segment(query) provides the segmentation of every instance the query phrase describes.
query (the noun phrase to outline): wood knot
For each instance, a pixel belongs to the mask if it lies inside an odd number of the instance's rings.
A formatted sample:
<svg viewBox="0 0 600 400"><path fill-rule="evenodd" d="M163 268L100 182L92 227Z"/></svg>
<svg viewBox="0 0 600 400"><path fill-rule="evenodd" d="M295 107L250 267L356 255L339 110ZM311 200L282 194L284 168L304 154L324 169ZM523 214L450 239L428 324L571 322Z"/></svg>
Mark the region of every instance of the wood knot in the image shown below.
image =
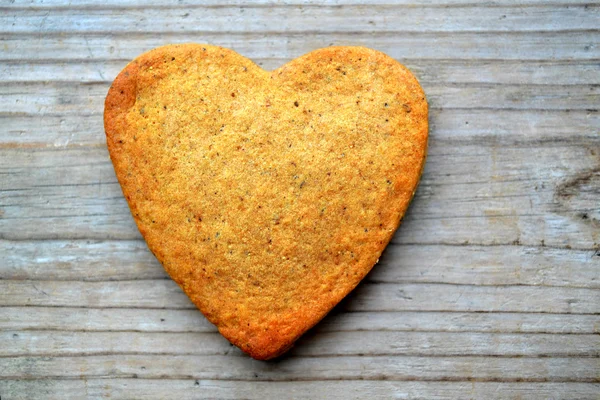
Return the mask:
<svg viewBox="0 0 600 400"><path fill-rule="evenodd" d="M555 201L560 207L561 211L568 212L576 212L581 220L594 226L600 227L600 209L599 205L600 193L600 167L580 172L572 178L557 186L555 193Z"/></svg>

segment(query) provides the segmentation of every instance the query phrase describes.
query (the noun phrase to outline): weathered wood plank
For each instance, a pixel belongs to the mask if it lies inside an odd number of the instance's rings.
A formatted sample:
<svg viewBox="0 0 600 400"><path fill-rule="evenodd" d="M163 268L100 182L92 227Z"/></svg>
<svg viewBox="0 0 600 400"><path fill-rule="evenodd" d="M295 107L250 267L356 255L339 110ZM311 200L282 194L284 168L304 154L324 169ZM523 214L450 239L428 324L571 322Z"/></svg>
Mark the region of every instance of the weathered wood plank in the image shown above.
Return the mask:
<svg viewBox="0 0 600 400"><path fill-rule="evenodd" d="M314 328L315 332L370 331L420 331L504 333L554 333L565 334L600 333L600 320L598 315L532 313L481 313L406 311L394 312L344 312L336 308L321 322ZM204 318L202 314L196 310L124 309L75 308L71 307L3 307L0 316L0 330L14 331L25 330L102 331L175 332L217 332L216 328Z"/></svg>
<svg viewBox="0 0 600 400"><path fill-rule="evenodd" d="M362 283L340 308L346 311L453 311L476 312L534 312L587 314L600 312L600 290L594 289L533 286L485 286L438 284L382 284ZM59 281L0 281L0 292L3 298L2 302L4 306L31 306L148 308L193 309L193 304L172 280L141 281L99 282Z"/></svg>
<svg viewBox="0 0 600 400"><path fill-rule="evenodd" d="M368 277L368 282L394 282L445 283L487 285L507 285L516 284L525 285L572 286L600 288L600 256L595 256L594 251L573 251L540 247L532 248L517 246L425 246L393 245L389 246L381 257L379 264Z"/></svg>
<svg viewBox="0 0 600 400"><path fill-rule="evenodd" d="M573 138L580 136L593 139L598 137L600 130L600 112L591 110L581 111L572 110L568 111L493 110L442 110L430 110L430 136L432 144L438 140L462 139L467 140L473 139L508 146L527 142L533 144L553 141L560 142L567 142Z"/></svg>
<svg viewBox="0 0 600 400"><path fill-rule="evenodd" d="M86 379L84 380L47 380L25 381L16 380L0 381L0 390L8 394L9 400L34 398L41 394L46 398L57 399L79 398L83 392L90 398L135 398L154 399L175 398L184 400L201 398L238 399L292 398L297 399L314 399L326 393L329 399L400 398L456 399L467 396L471 398L483 398L491 400L511 398L544 399L576 398L583 400L596 400L600 384L591 383L471 382L428 382L408 381L404 382L384 381L353 381L263 382L259 381L239 382L184 379L158 379L154 380L142 379Z"/></svg>
<svg viewBox="0 0 600 400"><path fill-rule="evenodd" d="M596 313L600 312L600 291L593 289L523 286L487 286L416 284L366 284L356 291L356 295L345 307L350 311L365 311L369 310L380 311L412 310L451 311L480 311L493 312L497 311L516 312ZM553 296L551 300L544 296Z"/></svg>
<svg viewBox="0 0 600 400"><path fill-rule="evenodd" d="M121 35L108 34L62 35L55 37L44 34L35 35L34 41L31 35L3 34L3 51L0 55L0 61L16 60L27 62L47 60L66 60L70 63L79 60L95 59L106 60L130 60L142 53L163 44L193 42L214 44L230 48L251 59L279 58L292 59L315 49L331 45L357 45L375 48L402 62L413 59L453 60L472 60L476 59L497 60L597 60L600 56L600 47L595 45L600 41L600 32L545 32L541 33L527 32L523 33L505 32L485 33L457 32L442 35L438 33L381 33L371 32L356 34L293 33L277 34L246 33L238 34L216 32L200 34L187 33L153 34L140 32Z"/></svg>
<svg viewBox="0 0 600 400"><path fill-rule="evenodd" d="M458 109L485 109L580 110L596 109L600 100L600 86L588 85L569 85L565 86L545 85L463 84L429 84L424 83L423 87L427 95L428 102L431 108ZM3 100L0 104L0 114L11 115L69 116L74 115L90 116L102 114L104 110L104 101L110 85L103 83L85 84L51 82L53 83L22 83L0 84L0 89L3 93Z"/></svg>
<svg viewBox="0 0 600 400"><path fill-rule="evenodd" d="M361 356L313 357L285 357L273 363L256 362L248 357L180 355L130 355L126 357L108 356L48 357L29 357L0 358L0 379L81 378L91 378L100 377L112 379L134 378L145 379L159 379L167 376L171 379L206 379L244 381L268 381L351 380L432 381L439 380L456 381L465 380L510 382L515 381L540 382L554 381L563 382L598 382L597 371L600 361L594 358L541 358L470 357Z"/></svg>
<svg viewBox="0 0 600 400"><path fill-rule="evenodd" d="M424 174L416 198L393 242L407 244L430 244L434 243L495 245L515 243L589 249L596 248L600 242L600 212L596 195L600 183L598 137L567 146L560 142L540 143L533 147L527 144L509 147L487 142L446 143L442 140L432 141ZM0 223L0 236L4 239L136 239L140 238L115 178L106 149L91 149L34 150L26 151L3 149L0 159L0 171L4 176L0 193L0 207L4 211Z"/></svg>
<svg viewBox="0 0 600 400"><path fill-rule="evenodd" d="M136 33L140 31L151 33L194 33L225 32L229 33L262 32L266 33L281 32L291 33L302 32L337 33L376 32L501 32L597 30L600 17L600 8L594 6L546 7L531 7L525 12L515 7L474 7L446 8L441 19L439 7L379 7L380 13L367 13L368 9L364 5L339 7L313 7L291 6L280 7L275 5L271 7L213 7L186 9L156 8L145 7L126 12L116 9L97 10L92 8L81 12L69 9L33 10L24 9L12 12L8 11L0 15L0 34L14 33L40 35L56 33Z"/></svg>
<svg viewBox="0 0 600 400"><path fill-rule="evenodd" d="M485 2L473 0L381 0L366 2L362 0L320 0L316 1L298 0L279 0L275 3L271 0L235 0L227 2L229 6L257 7L290 6L299 6L308 7L360 5L374 7L381 9L402 6L415 7L419 6L458 7L463 7L467 5L480 7L499 6L517 6L521 8L532 6L572 6L589 4L589 0L528 0L515 4L513 0L497 0ZM168 0L89 0L79 1L75 4L70 0L54 0L50 2L43 0L12 0L0 6L6 10L28 9L54 9L65 8L74 10L83 9L122 9L155 7L176 9L181 8L189 8L222 7L223 3L219 0L204 0L200 6L195 0L179 0L174 4Z"/></svg>
<svg viewBox="0 0 600 400"><path fill-rule="evenodd" d="M63 281L0 281L3 306L59 306L92 307L171 308L182 309L194 309L195 307L172 280L154 280L152 281L95 282Z"/></svg>
<svg viewBox="0 0 600 400"><path fill-rule="evenodd" d="M383 355L440 356L490 355L496 356L591 357L600 357L600 335L526 334L481 333L427 332L364 331L360 332L321 332L317 335L304 335L290 352L290 356ZM56 331L1 331L0 338L7 345L0 349L0 357L89 355L126 354L232 355L243 356L242 351L231 344L218 333L88 332Z"/></svg>
<svg viewBox="0 0 600 400"><path fill-rule="evenodd" d="M460 60L409 60L406 64L422 83L432 84L445 82L454 83L473 83L502 84L569 85L577 84L584 85L600 84L600 64L595 61L583 61L575 64L569 61L539 61L525 62L521 61L485 60L464 61ZM131 59L120 60L66 61L30 63L14 62L0 62L0 72L4 82L18 83L37 82L51 82L110 83ZM267 70L275 69L287 63L291 59L277 58L252 60Z"/></svg>
<svg viewBox="0 0 600 400"><path fill-rule="evenodd" d="M5 255L4 259L0 261L0 279L59 280L80 280L84 281L105 280L164 279L169 279L166 273L143 241L35 241L31 242L23 241L0 241L0 253Z"/></svg>
<svg viewBox="0 0 600 400"><path fill-rule="evenodd" d="M433 143L439 140L476 140L508 146L525 143L535 144L554 141L567 144L573 140L590 139L595 140L598 136L600 128L600 112L589 110L579 111L497 110L492 112L488 110L432 109L429 116L430 124L430 141ZM102 115L90 116L5 115L0 117L0 148L32 148L41 147L60 148L89 146L106 147Z"/></svg>
<svg viewBox="0 0 600 400"><path fill-rule="evenodd" d="M401 245L392 243L383 254L378 265L367 278L367 282L396 283L444 283L486 285L507 285L511 284L600 288L600 258L592 251L516 246L492 246ZM69 280L96 281L148 279L169 279L163 269L142 241L0 241L0 254L6 255L0 263L0 279L29 280Z"/></svg>

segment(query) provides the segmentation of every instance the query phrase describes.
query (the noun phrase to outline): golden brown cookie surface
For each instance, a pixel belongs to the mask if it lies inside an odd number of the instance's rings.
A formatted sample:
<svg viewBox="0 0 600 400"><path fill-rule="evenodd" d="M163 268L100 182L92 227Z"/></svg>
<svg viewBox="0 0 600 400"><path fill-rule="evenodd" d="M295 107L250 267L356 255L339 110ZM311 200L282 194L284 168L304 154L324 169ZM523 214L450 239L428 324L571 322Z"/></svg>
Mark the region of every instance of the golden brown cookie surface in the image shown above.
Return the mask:
<svg viewBox="0 0 600 400"><path fill-rule="evenodd" d="M165 46L143 54L128 65L115 80L106 98L104 119L109 151L120 183L140 231L169 274L226 338L256 359L268 359L287 351L298 337L324 317L368 273L395 232L417 186L425 158L428 132L427 105L421 86L407 69L382 53L359 47L332 47L311 52L272 72L264 71L249 60L228 49L206 45L188 44Z"/></svg>

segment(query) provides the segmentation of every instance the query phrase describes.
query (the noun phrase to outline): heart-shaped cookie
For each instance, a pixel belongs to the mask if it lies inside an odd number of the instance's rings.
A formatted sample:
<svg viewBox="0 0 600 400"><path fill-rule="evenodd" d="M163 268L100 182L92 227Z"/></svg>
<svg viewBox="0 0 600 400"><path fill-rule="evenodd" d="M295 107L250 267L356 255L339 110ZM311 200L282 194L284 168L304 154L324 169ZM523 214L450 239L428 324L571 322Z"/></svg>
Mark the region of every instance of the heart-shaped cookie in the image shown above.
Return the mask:
<svg viewBox="0 0 600 400"><path fill-rule="evenodd" d="M186 44L161 47L137 57L117 76L106 98L104 119L108 148L119 181L138 227L152 252L195 304L228 340L256 359L268 359L282 354L305 332L325 316L371 270L398 227L414 193L425 162L428 131L428 111L424 93L414 76L402 65L380 52L360 47L331 47L311 52L269 73L231 50L207 45Z"/></svg>

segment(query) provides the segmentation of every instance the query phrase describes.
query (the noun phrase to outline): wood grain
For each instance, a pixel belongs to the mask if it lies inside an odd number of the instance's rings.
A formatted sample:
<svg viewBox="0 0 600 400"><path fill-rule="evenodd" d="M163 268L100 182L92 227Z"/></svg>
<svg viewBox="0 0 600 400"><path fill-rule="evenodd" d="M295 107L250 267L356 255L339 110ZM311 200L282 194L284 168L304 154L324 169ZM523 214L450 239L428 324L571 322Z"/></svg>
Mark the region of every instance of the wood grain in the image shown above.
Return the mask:
<svg viewBox="0 0 600 400"><path fill-rule="evenodd" d="M600 290L594 289L533 286L494 286L431 284L376 283L365 282L357 288L349 301L343 304L346 311L419 311L518 312L534 312L592 314L600 312ZM194 309L193 305L173 281L161 279L108 282L63 281L30 281L20 280L0 281L0 290L3 294L3 304L9 306L43 306L62 307L66 306L91 307Z"/></svg>
<svg viewBox="0 0 600 400"><path fill-rule="evenodd" d="M311 7L274 5L270 7L224 7L180 8L176 9L143 7L131 12L90 8L81 13L71 9L54 10L50 14L43 10L18 10L19 24L10 24L17 15L9 11L0 16L0 33L34 34L39 35L68 32L101 34L143 31L150 33L198 33L221 32L235 33L242 32L289 33L304 32L335 33L380 32L463 32L492 31L496 32L553 31L571 30L576 26L578 30L596 29L600 8L595 6L573 6L566 8L560 13L556 13L554 7L529 7L526 12L516 7L488 7L468 6L444 9L445 18L439 18L438 7L404 7L401 12L387 13L388 9L397 10L398 6L380 6L380 12L367 15L365 5L347 5L343 7ZM278 24L271 24L272 20L282 21ZM420 24L413 23L418 17Z"/></svg>
<svg viewBox="0 0 600 400"><path fill-rule="evenodd" d="M315 357L349 355L365 355L452 356L478 356L482 355L501 356L576 357L598 357L600 353L600 335L526 334L504 334L474 333L468 334L449 332L419 332L366 331L362 332L322 332L316 337L301 338L290 352L290 356L310 356ZM27 331L17 333L5 331L0 333L2 343L12 343L0 351L0 357L11 357L29 355L35 356L98 355L108 354L217 355L232 355L243 357L242 351L232 345L218 333L97 332Z"/></svg>
<svg viewBox="0 0 600 400"><path fill-rule="evenodd" d="M590 1L532 0L516 3L509 0L403 0L251 1L83 0L0 0L0 334L0 396L4 399L55 398L376 398L597 399L600 392L600 148L600 6ZM269 71L313 49L333 45L361 45L382 50L411 68L423 84L431 106L429 158L416 197L391 245L363 283L279 361L264 363L247 358L225 341L172 282L141 240L116 180L106 151L102 119L103 101L112 79L132 58L158 45L191 41L231 47Z"/></svg>
<svg viewBox="0 0 600 400"><path fill-rule="evenodd" d="M104 398L108 397L160 399L170 397L181 399L214 398L223 399L255 399L291 397L297 399L314 399L328 392L328 398L341 399L362 399L361 395L367 393L375 398L392 396L402 398L454 399L467 395L473 398L499 399L514 398L542 399L571 397L578 399L596 399L600 384L594 383L574 383L488 382L416 381L342 381L272 382L196 380L192 379L110 379L56 380L48 379L33 381L22 381L14 380L4 381L7 392L13 394L10 399L27 399L40 394L47 398L79 397L83 395L90 398Z"/></svg>
<svg viewBox="0 0 600 400"><path fill-rule="evenodd" d="M516 246L494 246L408 245L391 243L381 258L379 264L365 280L369 283L439 283L485 285L520 285L600 288L600 282L597 276L597 265L593 260L594 252L582 250ZM0 270L0 280L58 280L111 281L145 279L169 279L164 270L148 250L143 241L100 241L69 240L65 241L0 241L0 253L7 254ZM444 275L436 273L436 268L443 268Z"/></svg>
<svg viewBox="0 0 600 400"><path fill-rule="evenodd" d="M44 0L12 0L1 6L8 10L19 10L23 9L30 10L65 8L74 9L131 9L151 7L170 8L175 9L193 7L197 8L216 7L224 7L221 0L205 0L199 5L195 0L178 0L177 5L167 0L130 0L126 1L112 0L85 0L79 1L75 4L68 0L55 0L51 2ZM283 6L319 7L323 6L368 5L398 7L405 6L412 7L416 6L459 7L467 5L476 5L480 7L501 6L515 6L514 0L498 0L483 3L477 0L423 0L419 2L412 0L379 0L369 3L362 0L322 0L310 2L303 0L279 0L276 4ZM590 1L582 0L528 0L517 3L519 7L534 6L544 6L587 5ZM259 7L273 7L273 2L269 0L254 0L248 1L235 0L228 2L228 6Z"/></svg>
<svg viewBox="0 0 600 400"><path fill-rule="evenodd" d="M600 32L596 31L572 31L560 32L455 32L443 34L429 32L417 33L401 33L368 32L352 34L309 32L270 34L249 32L237 33L222 32L202 33L171 33L149 34L139 31L122 34L73 34L63 33L52 35L42 33L30 35L12 33L3 35L4 52L0 53L0 61L15 60L30 62L47 61L114 60L130 60L141 53L162 44L191 42L210 43L230 48L251 59L276 58L292 59L317 48L332 45L361 45L382 51L402 62L412 59L451 60L469 61L473 60L508 61L569 61L573 64L583 61L598 60L600 49L595 44L600 41Z"/></svg>
<svg viewBox="0 0 600 400"><path fill-rule="evenodd" d="M592 358L531 357L460 357L386 356L290 357L278 361L276 366L254 362L248 358L229 355L206 356L184 355L130 355L119 357L111 355L95 355L91 356L65 356L49 358L31 356L27 357L0 358L0 378L13 379L25 365L30 365L25 378L30 380L42 377L49 377L55 379L98 378L125 379L129 378L156 379L168 376L172 379L202 379L240 381L258 379L268 381L352 380L430 381L441 380L460 380L466 376L475 381L582 382L595 382L594 370L599 360Z"/></svg>
<svg viewBox="0 0 600 400"><path fill-rule="evenodd" d="M414 311L346 311L339 306L314 328L316 332L373 331L479 332L484 333L540 333L585 334L600 333L600 326L596 314L573 314L485 312L427 312L422 310ZM26 331L30 330L114 332L121 331L148 332L217 332L216 328L194 309L161 309L115 308L22 306L12 307L7 306L2 308L0 319L0 331Z"/></svg>

